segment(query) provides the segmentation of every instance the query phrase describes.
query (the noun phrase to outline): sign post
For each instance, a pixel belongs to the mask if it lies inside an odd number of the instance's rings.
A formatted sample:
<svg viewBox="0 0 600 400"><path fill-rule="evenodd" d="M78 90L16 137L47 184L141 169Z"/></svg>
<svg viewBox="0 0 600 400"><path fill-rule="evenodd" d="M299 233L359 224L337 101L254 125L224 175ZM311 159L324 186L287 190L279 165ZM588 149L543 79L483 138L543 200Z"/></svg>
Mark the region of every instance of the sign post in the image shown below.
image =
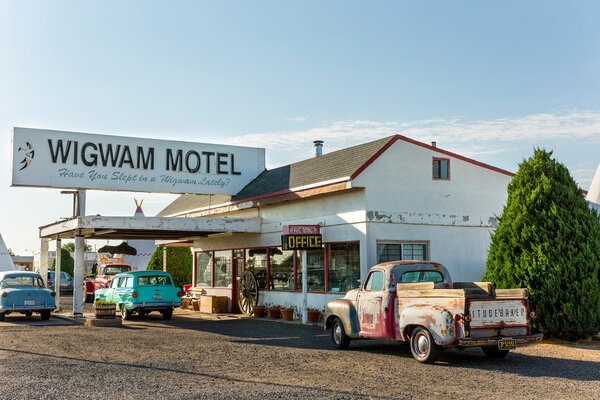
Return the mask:
<svg viewBox="0 0 600 400"><path fill-rule="evenodd" d="M282 250L300 250L301 256L302 286L302 323L307 324L307 306L308 308L307 295L308 288L307 279L307 250L312 249L318 249L322 248L322 236L320 233L320 226L316 225L289 225L284 226L282 238Z"/></svg>

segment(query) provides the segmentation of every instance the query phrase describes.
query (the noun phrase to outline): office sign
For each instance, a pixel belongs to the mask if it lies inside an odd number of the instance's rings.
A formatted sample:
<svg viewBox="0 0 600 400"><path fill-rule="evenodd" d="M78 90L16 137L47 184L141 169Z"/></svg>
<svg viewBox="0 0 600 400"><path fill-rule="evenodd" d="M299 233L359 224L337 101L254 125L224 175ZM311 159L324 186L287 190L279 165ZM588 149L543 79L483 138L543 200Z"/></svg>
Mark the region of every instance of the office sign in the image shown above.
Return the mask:
<svg viewBox="0 0 600 400"><path fill-rule="evenodd" d="M322 248L322 236L320 233L320 225L288 225L283 227L282 244L282 250L303 250L318 249Z"/></svg>
<svg viewBox="0 0 600 400"><path fill-rule="evenodd" d="M35 129L14 127L11 146L11 186L18 186L121 191L235 195L265 169L265 148L257 148L190 142L173 141Z"/></svg>

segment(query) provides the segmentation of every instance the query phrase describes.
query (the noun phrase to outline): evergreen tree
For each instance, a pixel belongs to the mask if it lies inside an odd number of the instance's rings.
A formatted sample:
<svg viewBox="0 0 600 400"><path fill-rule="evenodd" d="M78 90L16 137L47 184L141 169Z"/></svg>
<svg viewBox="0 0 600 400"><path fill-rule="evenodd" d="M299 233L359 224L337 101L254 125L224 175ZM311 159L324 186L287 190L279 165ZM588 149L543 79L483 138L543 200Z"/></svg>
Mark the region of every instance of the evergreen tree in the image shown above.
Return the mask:
<svg viewBox="0 0 600 400"><path fill-rule="evenodd" d="M519 170L508 187L508 198L497 228L491 237L491 242L484 279L492 282L499 288L512 288L525 287L529 289L532 308L538 313L534 324L541 332L570 340L596 335L600 330L600 220L598 214L590 209L581 192L565 166L551 158L552 153L536 148L533 157L520 164Z"/></svg>
<svg viewBox="0 0 600 400"><path fill-rule="evenodd" d="M68 273L69 275L73 277L74 275L74 260L66 249L62 248L61 249L61 271ZM53 261L51 270L55 270L56 262L56 257Z"/></svg>
<svg viewBox="0 0 600 400"><path fill-rule="evenodd" d="M167 247L167 270L171 275L176 287L182 288L183 284L190 284L192 280L192 274L193 262L191 250L187 247ZM158 246L151 258L148 265L147 270L163 270L163 246Z"/></svg>

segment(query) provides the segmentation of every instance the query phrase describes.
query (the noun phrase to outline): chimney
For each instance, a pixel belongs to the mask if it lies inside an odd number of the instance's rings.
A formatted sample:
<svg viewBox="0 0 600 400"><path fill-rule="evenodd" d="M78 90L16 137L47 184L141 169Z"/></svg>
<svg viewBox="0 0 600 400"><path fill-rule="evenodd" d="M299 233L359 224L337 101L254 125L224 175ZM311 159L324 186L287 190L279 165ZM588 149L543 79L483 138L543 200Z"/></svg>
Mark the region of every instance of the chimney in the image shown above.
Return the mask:
<svg viewBox="0 0 600 400"><path fill-rule="evenodd" d="M432 141L431 144L432 147L437 147L437 142L436 141Z"/></svg>
<svg viewBox="0 0 600 400"><path fill-rule="evenodd" d="M315 147L316 157L318 157L322 156L322 151L323 143L325 143L321 140L317 140L313 141Z"/></svg>

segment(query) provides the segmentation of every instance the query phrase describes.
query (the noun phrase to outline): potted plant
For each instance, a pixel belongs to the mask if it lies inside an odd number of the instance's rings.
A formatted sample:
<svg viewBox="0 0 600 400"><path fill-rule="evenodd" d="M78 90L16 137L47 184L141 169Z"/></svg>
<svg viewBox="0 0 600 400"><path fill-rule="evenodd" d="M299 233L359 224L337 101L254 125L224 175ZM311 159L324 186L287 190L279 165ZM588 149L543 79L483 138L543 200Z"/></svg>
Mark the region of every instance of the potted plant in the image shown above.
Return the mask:
<svg viewBox="0 0 600 400"><path fill-rule="evenodd" d="M281 310L281 306L279 305L270 305L268 309L269 317L272 319L279 319L281 315L280 308Z"/></svg>
<svg viewBox="0 0 600 400"><path fill-rule="evenodd" d="M260 318L264 317L265 313L265 309L266 309L264 305L257 305L252 307L254 317L259 318Z"/></svg>
<svg viewBox="0 0 600 400"><path fill-rule="evenodd" d="M292 321L294 317L295 309L296 308L290 307L286 307L280 309L282 319L285 321Z"/></svg>
<svg viewBox="0 0 600 400"><path fill-rule="evenodd" d="M318 322L321 312L321 310L316 308L307 308L307 322L314 323Z"/></svg>
<svg viewBox="0 0 600 400"><path fill-rule="evenodd" d="M97 300L94 304L95 316L97 318L115 318L116 304L112 301Z"/></svg>

